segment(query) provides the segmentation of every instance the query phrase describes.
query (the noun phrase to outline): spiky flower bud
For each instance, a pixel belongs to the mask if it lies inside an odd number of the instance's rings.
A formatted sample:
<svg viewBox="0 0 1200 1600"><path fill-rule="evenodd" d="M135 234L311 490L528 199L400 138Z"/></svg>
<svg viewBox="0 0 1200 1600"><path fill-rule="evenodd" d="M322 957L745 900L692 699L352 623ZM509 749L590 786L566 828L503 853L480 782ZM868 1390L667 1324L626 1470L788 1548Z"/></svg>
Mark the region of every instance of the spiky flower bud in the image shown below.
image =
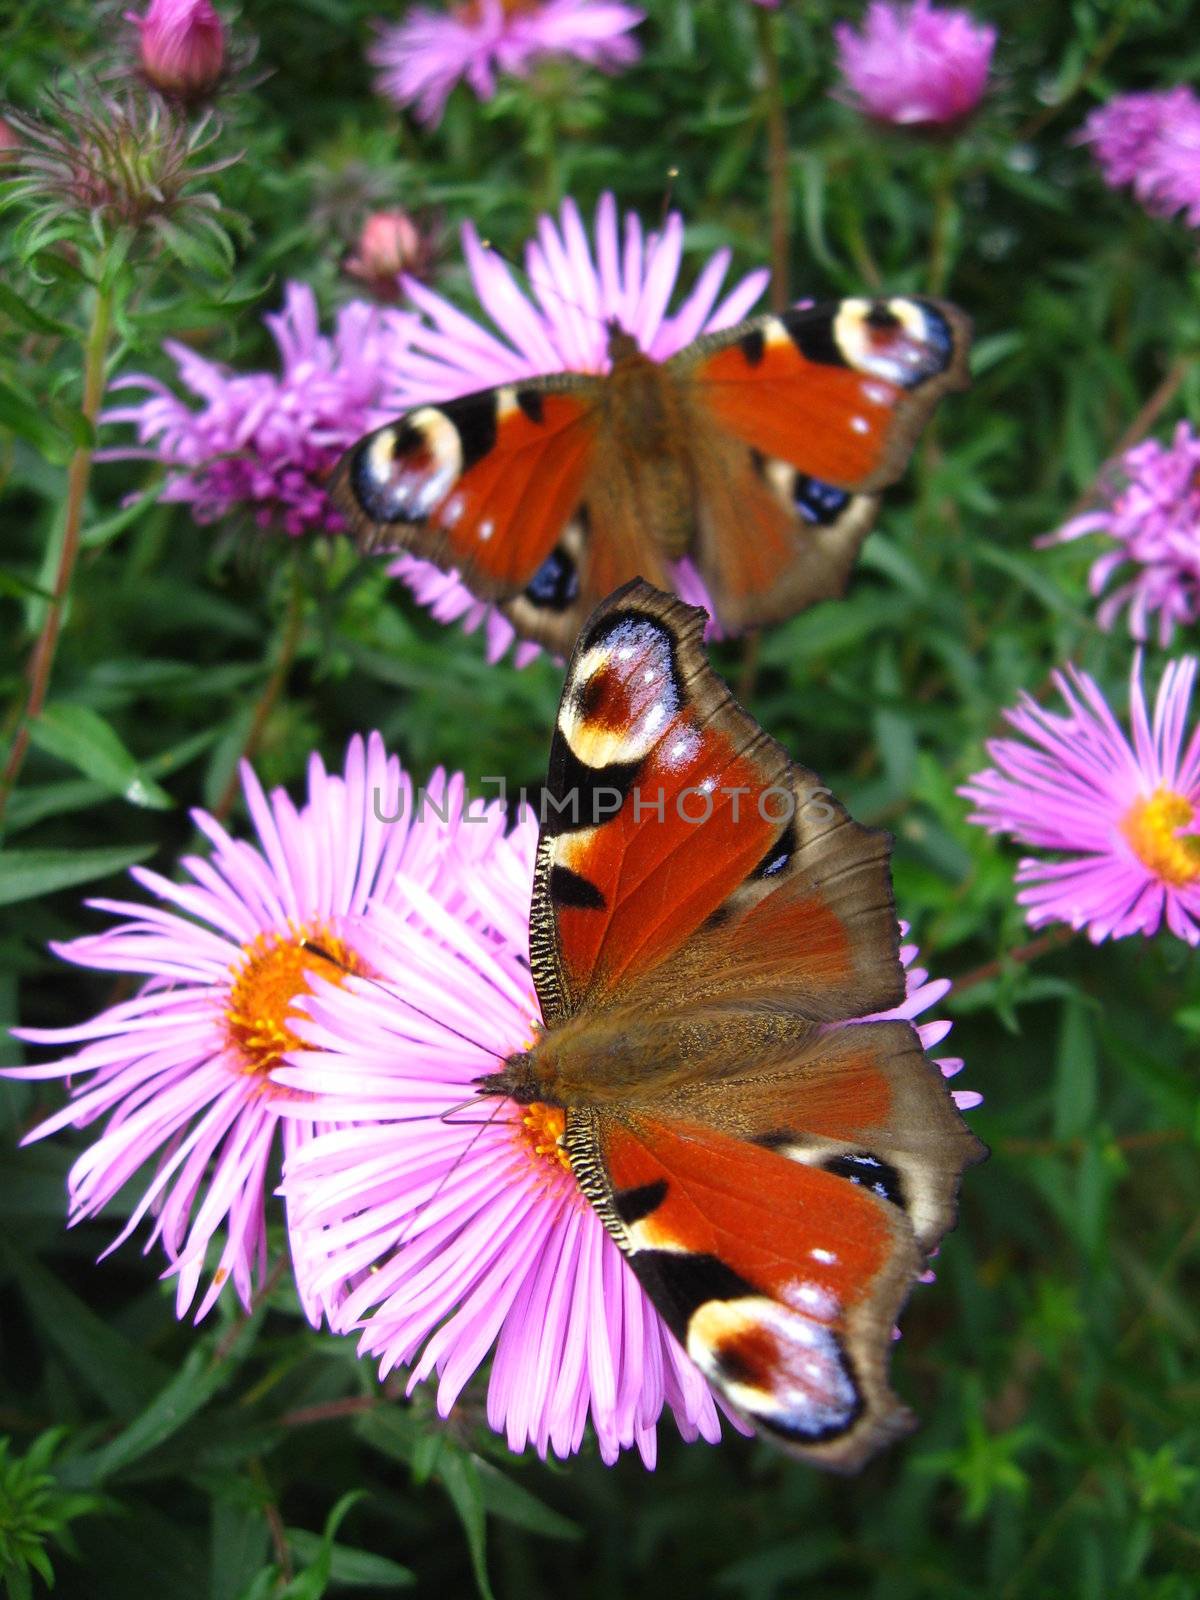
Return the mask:
<svg viewBox="0 0 1200 1600"><path fill-rule="evenodd" d="M177 254L188 254L187 239L199 250L229 258L232 249L219 221L222 209L216 194L197 190L198 184L239 160L237 154L215 158L210 153L220 126L209 113L190 124L159 97L132 90L114 94L77 83L47 92L40 115L6 107L7 122L16 137L15 174L6 185L6 205L23 204L30 214L25 249L31 250L64 233L63 223L82 221L95 237L124 228L154 231Z"/></svg>

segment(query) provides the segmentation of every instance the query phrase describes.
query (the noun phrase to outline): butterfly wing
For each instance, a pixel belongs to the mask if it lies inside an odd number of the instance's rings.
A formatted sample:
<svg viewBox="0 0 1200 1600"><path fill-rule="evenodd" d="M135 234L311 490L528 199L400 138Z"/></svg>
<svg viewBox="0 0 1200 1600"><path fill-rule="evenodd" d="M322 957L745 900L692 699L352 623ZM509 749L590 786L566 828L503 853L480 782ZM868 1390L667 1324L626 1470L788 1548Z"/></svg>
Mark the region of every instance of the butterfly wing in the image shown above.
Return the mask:
<svg viewBox="0 0 1200 1600"><path fill-rule="evenodd" d="M570 664L551 747L531 919L531 958L543 1015L551 1025L579 1011L622 1007L634 993L642 1009L670 1005L682 991L699 998L784 996L790 1012L817 1022L889 1008L904 995L885 834L856 825L815 774L797 765L739 706L709 666L701 643L705 613L637 582L609 597L581 632Z"/></svg>
<svg viewBox="0 0 1200 1600"><path fill-rule="evenodd" d="M542 623L545 641L561 649L575 636L582 542L578 512L594 449L596 380L576 373L483 391L438 405L418 407L358 442L337 465L330 492L360 542L369 548L402 548L445 569L456 568L469 588L482 599L516 604Z"/></svg>
<svg viewBox="0 0 1200 1600"><path fill-rule="evenodd" d="M736 1411L794 1453L835 1469L854 1470L883 1444L909 1430L913 1420L888 1387L885 1363L893 1326L921 1263L905 1215L872 1192L821 1169L788 1161L766 1148L701 1125L646 1114L570 1111L565 1144L575 1172L657 1309L689 1355Z"/></svg>
<svg viewBox="0 0 1200 1600"><path fill-rule="evenodd" d="M732 627L775 620L841 593L878 508L877 492L900 477L921 429L943 393L966 387L970 324L961 311L945 302L896 296L890 299L850 299L755 319L700 340L674 358L668 367L690 391L696 414L694 465L699 508L695 556L723 621Z"/></svg>

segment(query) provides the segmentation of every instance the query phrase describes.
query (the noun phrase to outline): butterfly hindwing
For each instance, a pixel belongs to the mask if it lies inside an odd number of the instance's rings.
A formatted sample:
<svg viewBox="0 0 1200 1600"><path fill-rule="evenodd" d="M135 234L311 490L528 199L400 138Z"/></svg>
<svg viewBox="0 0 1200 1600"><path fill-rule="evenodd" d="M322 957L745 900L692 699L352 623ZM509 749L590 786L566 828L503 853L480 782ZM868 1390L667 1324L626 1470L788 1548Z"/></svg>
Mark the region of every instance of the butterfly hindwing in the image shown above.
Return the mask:
<svg viewBox="0 0 1200 1600"><path fill-rule="evenodd" d="M921 1262L904 1214L873 1192L818 1167L797 1164L758 1144L675 1118L571 1110L565 1141L574 1171L659 1312L696 1364L732 1407L787 1449L834 1469L854 1470L882 1444L910 1430L913 1420L888 1387L885 1362L892 1328Z"/></svg>

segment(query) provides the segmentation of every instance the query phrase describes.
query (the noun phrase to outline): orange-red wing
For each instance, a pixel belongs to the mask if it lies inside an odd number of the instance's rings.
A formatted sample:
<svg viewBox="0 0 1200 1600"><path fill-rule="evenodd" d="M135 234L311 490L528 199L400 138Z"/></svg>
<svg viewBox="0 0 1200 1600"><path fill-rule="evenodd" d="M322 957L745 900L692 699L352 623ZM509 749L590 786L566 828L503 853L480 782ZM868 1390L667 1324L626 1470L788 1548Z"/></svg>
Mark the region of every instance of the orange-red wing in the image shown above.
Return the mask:
<svg viewBox="0 0 1200 1600"><path fill-rule="evenodd" d="M843 490L873 491L897 479L919 432L938 398L949 389L965 387L970 325L961 312L944 302L903 297L884 299L851 299L761 318L703 339L674 358L673 365L691 379L696 397L708 416L763 456L778 459Z"/></svg>
<svg viewBox="0 0 1200 1600"><path fill-rule="evenodd" d="M867 1188L906 1212L921 1251L928 1255L954 1223L957 1189L963 1168L983 1158L984 1150L963 1123L939 1068L926 1058L913 1026L903 1020L862 1022L822 1031L792 1046L727 1058L717 1073L661 1085L661 1099L675 1114L760 1143L793 1161L818 1167ZM693 1030L703 1032L706 1017L702 1006L694 1013Z"/></svg>
<svg viewBox="0 0 1200 1600"><path fill-rule="evenodd" d="M736 1410L787 1448L829 1466L852 1471L881 1445L910 1428L912 1419L887 1386L887 1359L895 1320L922 1263L905 1213L871 1191L819 1167L800 1164L759 1145L697 1124L644 1115L571 1110L567 1118L566 1145L575 1172L656 1307L694 1361Z"/></svg>
<svg viewBox="0 0 1200 1600"><path fill-rule="evenodd" d="M414 410L358 442L337 467L332 486L333 497L364 544L402 547L445 568L457 568L470 588L484 599L509 599L524 592L553 553L579 504L596 437L590 407L596 384L585 376L568 376L505 387Z"/></svg>
<svg viewBox="0 0 1200 1600"><path fill-rule="evenodd" d="M814 774L796 766L736 703L708 665L701 642L704 614L638 582L611 596L582 629L569 667L550 755L531 920L532 969L546 1020L552 1024L584 1008L619 1005L664 1010L687 998L776 997L795 1015L818 1021L883 1009L897 1002L903 991L884 837L855 825Z"/></svg>

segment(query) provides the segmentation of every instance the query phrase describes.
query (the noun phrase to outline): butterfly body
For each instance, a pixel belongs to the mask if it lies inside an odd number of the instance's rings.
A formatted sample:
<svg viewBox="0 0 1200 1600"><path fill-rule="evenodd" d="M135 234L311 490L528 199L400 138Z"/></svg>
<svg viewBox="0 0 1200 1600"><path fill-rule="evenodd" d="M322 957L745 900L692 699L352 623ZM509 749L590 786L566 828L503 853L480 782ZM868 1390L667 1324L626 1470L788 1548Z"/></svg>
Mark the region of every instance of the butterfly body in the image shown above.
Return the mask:
<svg viewBox="0 0 1200 1600"><path fill-rule="evenodd" d="M522 381L411 411L353 447L334 474L333 496L363 543L403 548L459 575L480 598L498 603L521 634L565 652L597 602L638 575L669 590L675 564L685 558L696 567L723 625L734 628L778 620L842 590L876 512L878 492L900 475L921 427L943 393L965 386L970 327L962 313L943 302L897 297L849 300L758 318L700 339L663 362L652 360L622 328L609 325L607 373L566 372Z"/></svg>
<svg viewBox="0 0 1200 1600"><path fill-rule="evenodd" d="M908 1021L876 1015L899 1006L905 992L884 835L856 825L815 775L798 766L740 709L708 666L700 643L705 615L638 582L610 597L584 625L569 667L551 750L530 926L530 961L544 1022L532 1045L477 1082L478 1092L562 1109L562 1148L578 1182L671 1330L731 1407L796 1455L848 1471L912 1424L888 1385L886 1367L895 1320L913 1282L953 1220L959 1174L982 1155Z"/></svg>

